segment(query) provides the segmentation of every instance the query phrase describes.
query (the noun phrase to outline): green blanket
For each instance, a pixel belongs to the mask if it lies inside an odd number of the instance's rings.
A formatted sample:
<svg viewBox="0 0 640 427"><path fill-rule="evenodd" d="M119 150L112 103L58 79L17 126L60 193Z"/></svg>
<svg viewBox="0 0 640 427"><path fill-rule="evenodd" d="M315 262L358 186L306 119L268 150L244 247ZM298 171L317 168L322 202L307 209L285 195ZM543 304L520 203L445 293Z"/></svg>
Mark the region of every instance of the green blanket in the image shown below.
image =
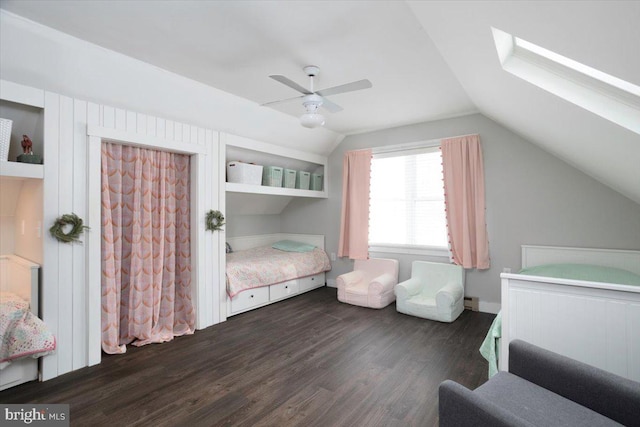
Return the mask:
<svg viewBox="0 0 640 427"><path fill-rule="evenodd" d="M480 348L480 352L485 359L489 362L489 378L498 373L498 353L499 355L498 341L501 336L501 311L496 316Z"/></svg>

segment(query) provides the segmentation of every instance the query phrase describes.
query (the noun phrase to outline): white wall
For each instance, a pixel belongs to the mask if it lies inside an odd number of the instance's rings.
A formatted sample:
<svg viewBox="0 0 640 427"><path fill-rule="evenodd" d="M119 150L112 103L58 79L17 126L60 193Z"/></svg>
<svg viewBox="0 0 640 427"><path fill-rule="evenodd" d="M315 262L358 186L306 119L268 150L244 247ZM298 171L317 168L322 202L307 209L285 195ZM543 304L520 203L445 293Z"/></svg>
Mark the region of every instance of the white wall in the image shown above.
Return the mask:
<svg viewBox="0 0 640 427"><path fill-rule="evenodd" d="M329 199L316 201L294 200L282 215L283 232L300 233L321 233L326 235L327 252L337 252L339 236L342 182L342 154L348 150L389 145L475 133L480 133L484 155L488 234L492 266L489 270L481 271L471 270L467 272L466 295L479 297L485 310L495 310L500 300L500 273L504 267L520 269L520 245L527 244L632 249L640 249L640 206L482 115L477 114L464 117L418 124L347 137L329 157ZM392 254L381 254L400 259L400 280L409 277L411 260L424 258ZM328 281L351 268L351 261L340 259L332 263L332 271L327 274Z"/></svg>
<svg viewBox="0 0 640 427"><path fill-rule="evenodd" d="M227 237L238 237L252 235L280 233L282 226L281 219L281 215L234 215L230 211L226 218L226 222L225 229Z"/></svg>

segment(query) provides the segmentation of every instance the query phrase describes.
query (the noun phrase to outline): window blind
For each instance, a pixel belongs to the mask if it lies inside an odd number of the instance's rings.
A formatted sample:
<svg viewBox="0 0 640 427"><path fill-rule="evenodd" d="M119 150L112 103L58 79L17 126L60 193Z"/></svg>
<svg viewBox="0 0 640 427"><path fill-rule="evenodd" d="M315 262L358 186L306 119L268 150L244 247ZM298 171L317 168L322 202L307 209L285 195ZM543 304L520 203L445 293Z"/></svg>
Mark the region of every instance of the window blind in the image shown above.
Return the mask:
<svg viewBox="0 0 640 427"><path fill-rule="evenodd" d="M372 161L371 175L369 245L383 245L448 247L442 174L442 163L440 150L436 147L423 148L374 154Z"/></svg>

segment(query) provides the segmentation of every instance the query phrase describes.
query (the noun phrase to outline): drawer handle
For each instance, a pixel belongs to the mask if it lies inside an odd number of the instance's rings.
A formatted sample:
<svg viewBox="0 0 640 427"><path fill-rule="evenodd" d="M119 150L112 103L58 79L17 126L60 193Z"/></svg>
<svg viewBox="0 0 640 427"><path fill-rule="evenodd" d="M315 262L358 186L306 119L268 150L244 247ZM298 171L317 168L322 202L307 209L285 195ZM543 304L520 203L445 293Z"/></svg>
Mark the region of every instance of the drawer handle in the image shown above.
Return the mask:
<svg viewBox="0 0 640 427"><path fill-rule="evenodd" d="M314 281L315 279L316 278L312 277L311 280Z"/></svg>
<svg viewBox="0 0 640 427"><path fill-rule="evenodd" d="M288 286L285 286L285 289L288 289Z"/></svg>
<svg viewBox="0 0 640 427"><path fill-rule="evenodd" d="M252 298L255 296L253 294L249 296Z"/></svg>

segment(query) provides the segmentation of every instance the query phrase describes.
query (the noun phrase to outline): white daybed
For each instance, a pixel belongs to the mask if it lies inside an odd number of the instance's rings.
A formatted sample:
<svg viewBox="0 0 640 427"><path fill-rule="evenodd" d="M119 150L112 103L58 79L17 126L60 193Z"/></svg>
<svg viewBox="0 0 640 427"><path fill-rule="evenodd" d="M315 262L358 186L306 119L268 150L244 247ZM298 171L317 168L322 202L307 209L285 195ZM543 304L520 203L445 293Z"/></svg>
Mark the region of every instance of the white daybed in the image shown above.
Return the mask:
<svg viewBox="0 0 640 427"><path fill-rule="evenodd" d="M239 291L235 289L230 290L229 283L229 277L227 277L227 315L231 316L260 307L300 294L325 285L325 271L331 268L324 249L324 235L293 234L275 233L276 234L246 236L226 239L234 253L234 261L238 260L238 255L247 250L263 247L268 247L277 242L284 240L288 240L312 245L322 251L322 255L326 258L326 265L320 272L296 274L288 280L275 283L261 283L259 287Z"/></svg>
<svg viewBox="0 0 640 427"><path fill-rule="evenodd" d="M38 359L34 358L50 352L55 348L55 339L37 317L39 308L38 294L39 284L39 265L15 255L1 255L0 260L0 302L3 316L8 315L14 320L8 322L7 318L1 318L3 340L0 355L9 356L0 361L0 391L26 382L38 379ZM24 324L26 329L21 330L21 337L24 330L36 335L27 335L30 343L38 346L31 347L24 343L14 349L7 343L10 341L6 335L11 334L14 326L23 327ZM18 314L24 314L24 322L15 320ZM15 349L19 353L12 353ZM18 356L23 357L13 359Z"/></svg>
<svg viewBox="0 0 640 427"><path fill-rule="evenodd" d="M500 343L499 370L508 370L508 344L514 339L520 339L633 380L640 381L640 287L627 285L506 273L502 273L502 338ZM551 264L586 264L618 268L640 275L640 251L534 246L522 246L522 268Z"/></svg>

